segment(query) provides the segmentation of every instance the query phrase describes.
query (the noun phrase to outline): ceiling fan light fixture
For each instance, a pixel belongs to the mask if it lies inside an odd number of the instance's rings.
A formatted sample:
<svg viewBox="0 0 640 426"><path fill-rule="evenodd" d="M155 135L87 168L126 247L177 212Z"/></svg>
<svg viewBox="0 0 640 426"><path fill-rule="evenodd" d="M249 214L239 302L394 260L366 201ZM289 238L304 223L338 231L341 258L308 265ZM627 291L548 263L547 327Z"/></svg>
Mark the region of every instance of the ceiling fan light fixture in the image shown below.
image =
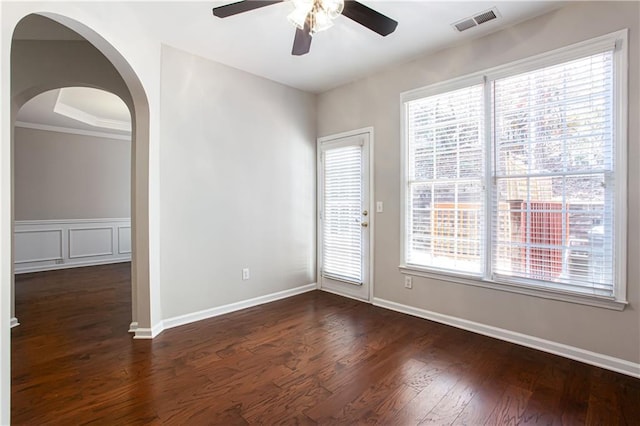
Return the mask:
<svg viewBox="0 0 640 426"><path fill-rule="evenodd" d="M315 33L330 28L338 16L342 14L347 18L382 36L387 36L395 31L398 22L355 0L313 0L290 0L294 10L288 15L288 19L296 28L291 54L295 56L301 56L309 53L312 39ZM213 8L213 15L220 18L225 18L271 5L280 3L285 0L241 0L229 4Z"/></svg>
<svg viewBox="0 0 640 426"><path fill-rule="evenodd" d="M318 32L323 31L333 26L333 20L326 11L322 10L318 10L313 17L313 25L310 25L310 33L314 34Z"/></svg>
<svg viewBox="0 0 640 426"><path fill-rule="evenodd" d="M332 20L337 18L342 12L344 8L344 0L320 0L322 8Z"/></svg>
<svg viewBox="0 0 640 426"><path fill-rule="evenodd" d="M299 29L304 30L307 23L310 35L327 29L333 26L333 20L341 14L344 7L344 0L291 0L294 5L294 10L288 16L288 20Z"/></svg>
<svg viewBox="0 0 640 426"><path fill-rule="evenodd" d="M314 0L291 0L294 5L294 10L286 18L296 27L300 29L304 29L305 23L309 15L313 8Z"/></svg>

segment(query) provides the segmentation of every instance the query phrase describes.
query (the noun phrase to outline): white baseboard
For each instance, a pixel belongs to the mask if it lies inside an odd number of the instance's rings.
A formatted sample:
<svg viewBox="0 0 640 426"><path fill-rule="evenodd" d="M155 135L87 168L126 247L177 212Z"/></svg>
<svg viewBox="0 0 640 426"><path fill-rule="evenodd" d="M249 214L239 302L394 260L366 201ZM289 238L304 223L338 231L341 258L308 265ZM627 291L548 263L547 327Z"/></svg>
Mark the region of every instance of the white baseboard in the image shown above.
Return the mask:
<svg viewBox="0 0 640 426"><path fill-rule="evenodd" d="M141 328L136 326L134 333L133 339L152 339L158 335L163 331L162 321L151 328Z"/></svg>
<svg viewBox="0 0 640 426"><path fill-rule="evenodd" d="M640 364L575 347L523 334L455 317L417 308L378 298L373 298L373 304L377 306L466 330L535 349L561 356L620 373L634 377L640 378Z"/></svg>
<svg viewBox="0 0 640 426"><path fill-rule="evenodd" d="M110 264L130 262L131 258L130 256L127 258L115 259L99 260L95 260L80 262L71 263L65 264L47 265L27 267L21 268L20 270L16 269L15 272L16 275L27 273L39 272L57 270L74 268L81 267L94 266Z"/></svg>
<svg viewBox="0 0 640 426"><path fill-rule="evenodd" d="M221 306L196 312L175 317L163 320L162 323L163 329L168 329L225 314L252 307L271 302L290 297L317 289L316 283L310 284L254 298Z"/></svg>
<svg viewBox="0 0 640 426"><path fill-rule="evenodd" d="M317 286L315 283L310 284L254 298L217 307L175 317L163 320L151 328L143 328L139 327L137 322L131 322L129 332L135 333L133 339L152 339L164 331L164 330L229 313L275 301L311 291L316 290Z"/></svg>
<svg viewBox="0 0 640 426"><path fill-rule="evenodd" d="M17 318L16 317L12 317L10 320L10 328L16 327L16 326L20 325Z"/></svg>

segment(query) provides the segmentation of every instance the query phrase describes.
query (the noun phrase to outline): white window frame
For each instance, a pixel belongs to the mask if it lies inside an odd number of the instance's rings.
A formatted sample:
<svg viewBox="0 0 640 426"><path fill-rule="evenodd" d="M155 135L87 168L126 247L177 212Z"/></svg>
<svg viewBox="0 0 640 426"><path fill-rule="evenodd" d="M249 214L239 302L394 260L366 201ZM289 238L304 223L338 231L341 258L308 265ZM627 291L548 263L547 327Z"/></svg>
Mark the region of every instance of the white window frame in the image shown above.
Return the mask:
<svg viewBox="0 0 640 426"><path fill-rule="evenodd" d="M402 93L400 97L401 121L401 262L399 269L402 274L419 276L451 282L488 288L550 299L576 303L622 311L627 304L626 274L627 230L627 188L628 88L628 30L624 29L606 35L480 72ZM406 259L408 239L407 230L409 166L406 103L419 99L456 90L483 82L485 86L485 119L489 120L492 114L489 98L492 80L527 72L610 50L614 50L613 58L614 78L613 99L614 142L616 171L614 226L614 283L613 296L601 296L527 284L520 282L491 279L491 238L492 200L493 192L491 155L493 142L491 125L484 125L486 149L485 204L486 233L485 237L485 272L481 278L464 274L407 264Z"/></svg>

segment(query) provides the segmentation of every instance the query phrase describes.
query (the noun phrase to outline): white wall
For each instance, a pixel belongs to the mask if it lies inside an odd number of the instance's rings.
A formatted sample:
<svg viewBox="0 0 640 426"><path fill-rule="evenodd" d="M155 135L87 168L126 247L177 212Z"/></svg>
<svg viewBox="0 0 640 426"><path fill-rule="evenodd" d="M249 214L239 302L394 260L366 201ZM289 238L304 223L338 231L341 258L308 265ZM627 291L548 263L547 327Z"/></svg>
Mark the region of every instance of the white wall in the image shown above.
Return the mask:
<svg viewBox="0 0 640 426"><path fill-rule="evenodd" d="M131 141L16 127L14 137L14 205L16 221L33 220L124 218L130 218L131 182Z"/></svg>
<svg viewBox="0 0 640 426"><path fill-rule="evenodd" d="M564 8L491 35L417 59L320 95L318 101L318 134L322 136L367 126L374 126L376 138L375 155L375 199L385 203L385 212L376 216L375 297L417 308L564 344L638 364L640 359L640 217L637 213L640 209L640 145L638 95L640 78L639 61L639 4L635 2L618 3L606 2L568 3ZM621 312L424 278L414 277L412 290L403 289L403 278L398 269L400 262L400 93L523 58L618 30L630 27L629 53L629 157L628 294L629 306Z"/></svg>
<svg viewBox="0 0 640 426"><path fill-rule="evenodd" d="M165 319L306 285L315 282L315 96L273 82L166 46L162 50L161 173L161 247L162 311ZM250 268L251 280L241 281L241 269Z"/></svg>

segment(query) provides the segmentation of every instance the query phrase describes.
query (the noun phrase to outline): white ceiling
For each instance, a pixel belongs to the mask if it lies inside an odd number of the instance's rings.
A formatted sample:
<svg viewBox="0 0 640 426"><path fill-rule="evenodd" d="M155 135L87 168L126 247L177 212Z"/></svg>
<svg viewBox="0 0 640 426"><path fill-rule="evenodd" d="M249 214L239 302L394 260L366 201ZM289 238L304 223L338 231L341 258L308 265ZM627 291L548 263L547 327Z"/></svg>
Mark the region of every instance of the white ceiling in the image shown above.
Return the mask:
<svg viewBox="0 0 640 426"><path fill-rule="evenodd" d="M418 56L494 32L560 7L564 2L552 1L381 1L363 0L362 3L396 20L399 24L395 32L384 38L343 16L338 17L333 27L314 36L309 54L298 57L290 55L295 29L285 18L294 6L288 1L222 19L212 16L212 8L234 2L229 1L163 2L130 2L121 4L140 26L166 44L269 79L306 91L320 93L394 64L408 61ZM74 34L34 18L16 32L16 39L47 39L64 40L75 39ZM459 34L450 24L495 7L499 10L499 18ZM20 112L18 119L23 121L44 120L44 110L51 106L55 95L50 94L41 98L42 105L36 107L34 102ZM110 113L95 110L102 101L90 97L78 103L93 109L92 115L103 116ZM75 124L67 117L49 117L49 120L65 121L67 125ZM81 128L88 125L75 123Z"/></svg>
<svg viewBox="0 0 640 426"><path fill-rule="evenodd" d="M233 2L231 1L160 3L150 6L146 3L131 3L133 13L147 13L148 30L158 34L167 44L270 79L302 90L319 93L398 62L404 62L422 54L489 33L544 13L560 6L561 2L529 1L516 1L506 2L484 1L459 2L455 1L379 1L363 0L362 3L396 20L399 24L395 32L384 38L343 16L338 17L333 27L314 36L309 54L299 57L291 56L291 50L295 29L285 18L294 6L288 1L222 19L212 16L211 8ZM465 18L487 10L496 6L502 17L461 33L454 30L451 24Z"/></svg>

